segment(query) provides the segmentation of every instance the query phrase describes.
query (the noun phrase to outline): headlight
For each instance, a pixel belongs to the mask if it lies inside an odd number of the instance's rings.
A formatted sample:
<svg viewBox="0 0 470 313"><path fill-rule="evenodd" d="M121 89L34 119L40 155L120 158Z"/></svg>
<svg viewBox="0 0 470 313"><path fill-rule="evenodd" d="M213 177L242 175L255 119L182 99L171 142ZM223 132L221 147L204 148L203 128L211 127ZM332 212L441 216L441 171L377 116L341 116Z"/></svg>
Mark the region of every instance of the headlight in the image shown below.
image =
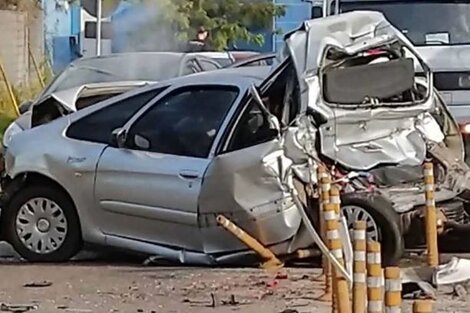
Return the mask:
<svg viewBox="0 0 470 313"><path fill-rule="evenodd" d="M7 128L3 136L3 145L5 148L8 147L9 144L13 136L23 131L23 130L16 122L12 122Z"/></svg>

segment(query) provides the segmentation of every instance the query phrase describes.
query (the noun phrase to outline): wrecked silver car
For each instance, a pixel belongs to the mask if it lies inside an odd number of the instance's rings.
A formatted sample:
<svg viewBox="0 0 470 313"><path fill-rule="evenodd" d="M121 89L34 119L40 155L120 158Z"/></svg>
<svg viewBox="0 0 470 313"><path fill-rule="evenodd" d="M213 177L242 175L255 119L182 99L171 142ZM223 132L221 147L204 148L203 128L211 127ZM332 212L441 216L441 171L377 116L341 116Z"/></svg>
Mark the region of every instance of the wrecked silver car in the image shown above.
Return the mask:
<svg viewBox="0 0 470 313"><path fill-rule="evenodd" d="M231 72L217 71L180 78L129 92L18 135L12 140L5 159L6 170L3 180L1 227L3 235L26 259L37 261L63 261L74 255L84 243L113 246L155 255L178 262L201 264L219 264L249 262L255 254L217 224L216 217L223 214L278 255L286 256L314 245L318 206L314 190L317 181L315 168L320 164L327 166L337 183L342 186L342 214L351 222L358 219L367 220L369 236L383 243L384 265L396 264L404 249L403 235L409 233L424 201L421 165L428 156L434 159L438 170L436 199L449 226L461 225L466 215L461 196L467 189L467 168L463 161L463 145L457 126L433 86L431 72L409 41L386 21L382 14L373 12L354 12L303 23L297 31L287 35L283 61L268 77ZM45 144L34 145L39 140Z"/></svg>
<svg viewBox="0 0 470 313"><path fill-rule="evenodd" d="M67 259L77 252L83 242L122 247L185 262L211 264L243 254L245 249L239 242L217 226L214 213L223 211L244 224L250 232L264 236L266 243L283 243L297 233L301 223L294 206L285 199L274 178L259 165L261 155L277 146L277 132L254 101L245 102L254 76L232 74L233 69L228 73L215 71L209 74L183 78L146 87L118 96L54 121L18 134L11 142L6 156L7 176L4 186L2 213L2 229L5 236L24 258L39 261L58 261ZM265 185L263 194L255 193L252 198L239 199L238 193L253 185ZM245 173L252 173L255 181L244 179ZM26 159L17 158L23 146ZM39 140L44 143L40 145L30 144ZM242 70L261 71L253 67ZM252 221L256 215L260 221ZM222 181L219 177L229 175ZM219 193L220 188L228 193ZM250 206L251 213L244 208Z"/></svg>
<svg viewBox="0 0 470 313"><path fill-rule="evenodd" d="M382 242L384 264L397 264L405 246L411 248L422 247L424 240L424 227L422 221L424 215L425 199L422 163L426 160L434 162L436 187L435 194L438 212L440 231L450 237L467 228L468 177L469 169L464 162L463 144L458 125L433 85L433 77L429 68L406 37L390 25L381 14L376 12L358 11L320 20L307 22L299 29L286 37L286 57L292 59L297 71L302 107L306 107L306 117L298 119L293 137L306 136L301 146L316 162L327 166L336 183L342 186L342 213L351 225L356 219L367 221L369 238Z"/></svg>

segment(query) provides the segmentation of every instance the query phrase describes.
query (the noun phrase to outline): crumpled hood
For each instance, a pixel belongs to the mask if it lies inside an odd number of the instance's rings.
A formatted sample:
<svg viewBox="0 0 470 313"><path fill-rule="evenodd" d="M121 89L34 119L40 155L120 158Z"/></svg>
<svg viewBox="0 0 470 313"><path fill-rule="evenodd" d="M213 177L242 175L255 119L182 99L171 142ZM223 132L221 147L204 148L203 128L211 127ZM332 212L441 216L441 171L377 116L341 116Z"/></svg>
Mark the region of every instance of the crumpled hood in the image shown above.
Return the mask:
<svg viewBox="0 0 470 313"><path fill-rule="evenodd" d="M108 93L124 92L136 88L144 86L155 82L141 81L122 81L120 82L92 83L72 88L65 90L58 91L51 94L51 96L58 101L63 105L69 110L73 112L77 111L76 104L77 99L84 93Z"/></svg>

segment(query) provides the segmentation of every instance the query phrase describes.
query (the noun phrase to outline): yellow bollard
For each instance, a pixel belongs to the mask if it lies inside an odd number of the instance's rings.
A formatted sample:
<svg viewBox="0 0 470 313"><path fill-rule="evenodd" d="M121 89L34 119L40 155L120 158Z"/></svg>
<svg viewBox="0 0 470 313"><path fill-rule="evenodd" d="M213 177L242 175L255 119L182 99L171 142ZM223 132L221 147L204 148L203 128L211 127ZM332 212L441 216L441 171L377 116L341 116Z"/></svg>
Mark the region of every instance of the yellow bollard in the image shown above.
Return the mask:
<svg viewBox="0 0 470 313"><path fill-rule="evenodd" d="M400 268L396 267L389 267L385 269L385 311L388 313L401 313L401 309L402 301L401 296L402 286L400 272Z"/></svg>
<svg viewBox="0 0 470 313"><path fill-rule="evenodd" d="M434 190L434 183L433 164L430 162L425 162L423 167L424 169L424 181L426 204L425 220L426 234L427 258L427 262L429 267L436 268L439 264L438 246L437 237L437 213L435 205Z"/></svg>
<svg viewBox="0 0 470 313"><path fill-rule="evenodd" d="M330 189L330 203L333 205L336 216L337 221L339 221L340 211L340 199L339 190L331 186ZM332 307L332 311L333 313L337 313L338 311L338 294L337 296L338 290L338 283L337 278L336 271L333 270L332 281ZM343 266L344 265L342 253L341 254L341 259L339 259L339 260ZM332 268L330 264L330 272ZM337 238L341 239L339 236Z"/></svg>
<svg viewBox="0 0 470 313"><path fill-rule="evenodd" d="M383 276L383 271L381 265L381 250L380 243L376 242L368 242L367 247L367 294L368 298L367 311L369 313L383 313L383 287L384 283Z"/></svg>
<svg viewBox="0 0 470 313"><path fill-rule="evenodd" d="M322 181L327 175L326 169L320 164L317 169L318 192L319 197L318 201L319 207L319 217L320 231L320 235L323 241L326 242L325 231L325 224L323 214L323 188ZM326 266L327 260L325 256L322 256L321 260L322 270L321 274L313 280L317 281L325 281Z"/></svg>
<svg viewBox="0 0 470 313"><path fill-rule="evenodd" d="M339 223L338 223L340 208L339 190L335 187L331 187L330 192L330 204L325 205L324 210L324 214L326 230L326 234L328 242L329 249L343 266L344 262L342 250L342 244L339 232ZM351 311L348 283L344 276L333 268L333 293L334 297L333 306L333 311L340 313L350 313Z"/></svg>
<svg viewBox="0 0 470 313"><path fill-rule="evenodd" d="M326 170L321 177L321 193L322 213L325 209L325 205L330 203L330 196L331 180ZM332 292L331 287L332 289L332 267L330 263L324 255L322 265L323 263L323 270L325 285L325 293L328 299L331 299ZM322 216L323 224L323 228L322 235L325 242L327 241L326 234L326 222Z"/></svg>
<svg viewBox="0 0 470 313"><path fill-rule="evenodd" d="M415 313L432 313L432 302L428 300L415 300L413 303L412 312Z"/></svg>
<svg viewBox="0 0 470 313"><path fill-rule="evenodd" d="M367 290L366 283L366 277L367 273L366 268L366 229L367 225L365 221L356 221L354 224L354 229L353 244L354 252L353 275L353 313L362 313L366 311L366 294Z"/></svg>
<svg viewBox="0 0 470 313"><path fill-rule="evenodd" d="M217 220L218 224L222 226L227 230L234 235L247 246L254 251L264 259L263 268L269 271L277 270L283 267L283 263L268 249L266 248L254 238L248 234L228 219L222 215L218 215Z"/></svg>
<svg viewBox="0 0 470 313"><path fill-rule="evenodd" d="M330 201L330 195L331 181L325 168L320 165L317 173L319 180L319 184L320 194L319 198L320 218L320 234L323 241L327 243L326 230L326 223L324 217L324 213L325 207ZM332 291L332 284L331 265L326 256L322 256L322 265L323 273L316 279L319 281L324 281L325 286L324 294L317 300L329 302L332 301L333 292Z"/></svg>

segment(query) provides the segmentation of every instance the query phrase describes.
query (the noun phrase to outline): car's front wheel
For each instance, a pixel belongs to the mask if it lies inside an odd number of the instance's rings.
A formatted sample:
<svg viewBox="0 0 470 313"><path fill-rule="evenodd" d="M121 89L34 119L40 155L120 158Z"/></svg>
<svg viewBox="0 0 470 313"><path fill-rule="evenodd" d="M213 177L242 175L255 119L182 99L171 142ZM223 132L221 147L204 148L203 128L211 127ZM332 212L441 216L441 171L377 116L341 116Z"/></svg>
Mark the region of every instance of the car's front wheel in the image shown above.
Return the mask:
<svg viewBox="0 0 470 313"><path fill-rule="evenodd" d="M5 215L6 223L6 234L8 240L19 254L28 261L37 262L60 262L67 261L77 253L81 247L81 237L80 226L78 216L74 205L68 196L61 191L53 187L43 186L29 186L19 191L12 199L6 209Z"/></svg>

